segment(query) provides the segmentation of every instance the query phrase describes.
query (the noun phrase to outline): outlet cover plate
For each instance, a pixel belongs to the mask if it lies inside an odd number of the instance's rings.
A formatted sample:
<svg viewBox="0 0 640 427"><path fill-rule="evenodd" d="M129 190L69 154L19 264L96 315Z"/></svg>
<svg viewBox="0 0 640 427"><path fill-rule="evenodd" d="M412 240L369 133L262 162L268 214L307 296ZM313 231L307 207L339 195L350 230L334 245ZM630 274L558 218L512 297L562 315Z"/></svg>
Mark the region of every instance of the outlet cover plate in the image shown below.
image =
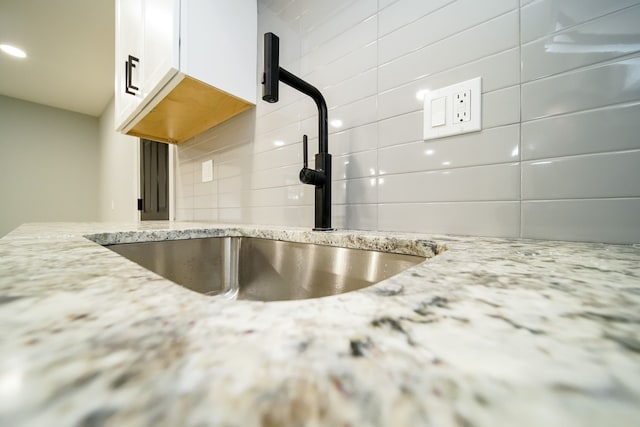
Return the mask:
<svg viewBox="0 0 640 427"><path fill-rule="evenodd" d="M465 133L479 131L481 130L481 76L476 78L431 91L424 91L424 128L423 139L427 140ZM445 97L445 125L433 126L433 119L432 104L432 100L436 100ZM456 120L456 112L465 110L469 115L462 121ZM462 110L459 103L460 101L456 102L456 95L466 93L469 99L463 100Z"/></svg>
<svg viewBox="0 0 640 427"><path fill-rule="evenodd" d="M209 182L213 180L213 160L208 160L204 162L202 162L202 182Z"/></svg>

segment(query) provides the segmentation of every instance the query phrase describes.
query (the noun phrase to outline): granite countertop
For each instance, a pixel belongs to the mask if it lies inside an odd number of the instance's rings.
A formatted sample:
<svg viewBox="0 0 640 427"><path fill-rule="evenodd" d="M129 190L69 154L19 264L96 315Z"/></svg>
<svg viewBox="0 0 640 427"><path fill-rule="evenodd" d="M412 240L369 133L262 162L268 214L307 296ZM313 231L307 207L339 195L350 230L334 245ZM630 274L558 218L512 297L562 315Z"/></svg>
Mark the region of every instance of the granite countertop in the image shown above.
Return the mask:
<svg viewBox="0 0 640 427"><path fill-rule="evenodd" d="M187 223L148 223L140 224L26 224L0 240L0 425L5 426L359 426L640 426L640 246L635 246L363 232L318 233L288 228ZM335 296L310 300L275 302L228 301L201 295L169 282L85 238L104 243L203 237L219 235L242 235L416 253L431 257L425 262L370 288Z"/></svg>

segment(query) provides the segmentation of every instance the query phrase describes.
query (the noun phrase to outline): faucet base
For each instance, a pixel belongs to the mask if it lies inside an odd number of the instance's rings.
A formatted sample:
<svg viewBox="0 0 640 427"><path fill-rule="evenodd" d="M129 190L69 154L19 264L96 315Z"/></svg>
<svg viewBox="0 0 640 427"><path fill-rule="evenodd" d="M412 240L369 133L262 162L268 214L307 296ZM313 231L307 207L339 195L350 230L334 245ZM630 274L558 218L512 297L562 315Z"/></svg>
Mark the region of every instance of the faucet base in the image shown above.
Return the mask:
<svg viewBox="0 0 640 427"><path fill-rule="evenodd" d="M311 230L316 231L323 231L327 232L332 231L336 231L336 229L334 228L314 228Z"/></svg>

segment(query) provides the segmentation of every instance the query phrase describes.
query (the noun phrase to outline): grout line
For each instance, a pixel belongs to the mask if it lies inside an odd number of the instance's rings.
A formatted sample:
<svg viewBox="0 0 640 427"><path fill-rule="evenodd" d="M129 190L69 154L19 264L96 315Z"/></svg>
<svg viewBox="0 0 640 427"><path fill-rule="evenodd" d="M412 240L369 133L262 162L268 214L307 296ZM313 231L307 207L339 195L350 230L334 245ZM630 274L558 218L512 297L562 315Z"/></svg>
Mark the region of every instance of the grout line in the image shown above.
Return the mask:
<svg viewBox="0 0 640 427"><path fill-rule="evenodd" d="M492 204L519 203L518 200L507 199L505 200L467 200L445 201L432 201L418 202L414 201L408 202L386 202L380 203L378 204L384 206L393 205L438 205L461 204L471 203L474 204Z"/></svg>
<svg viewBox="0 0 640 427"><path fill-rule="evenodd" d="M376 113L375 115L376 119L375 123L376 128L375 131L377 136L376 141L376 164L375 175L377 180L380 175L380 139L379 110L380 88L380 62L379 64L380 56L380 0L377 0L377 19L376 42ZM380 186L376 184L376 197L375 220L375 229L376 231L380 229L378 209L380 198Z"/></svg>
<svg viewBox="0 0 640 427"><path fill-rule="evenodd" d="M385 173L384 175L380 175L381 178L385 178L402 175L406 175L423 174L445 172L454 171L464 169L469 169L489 167L508 165L512 166L520 163L512 160L511 161L491 163L462 166L445 168L433 169L427 169L412 171L407 171L391 173Z"/></svg>
<svg viewBox="0 0 640 427"><path fill-rule="evenodd" d="M552 202L563 202L586 201L615 201L636 200L640 201L640 197L636 196L629 196L625 197L615 196L608 197L605 196L601 197L588 197L578 198L580 197L572 198L543 199L528 199L523 201L523 203L529 203Z"/></svg>
<svg viewBox="0 0 640 427"><path fill-rule="evenodd" d="M533 158L524 160L521 162L526 164L538 162L544 160L560 160L569 158L573 158L594 157L607 155L612 154L616 154L640 153L640 147L636 148L624 149L619 150L584 153L570 154L559 156L547 157Z"/></svg>
<svg viewBox="0 0 640 427"><path fill-rule="evenodd" d="M522 238L524 234L523 226L524 224L524 218L522 206L523 184L523 178L522 155L523 150L522 123L523 97L522 96L522 70L523 66L522 55L522 10L523 6L519 4L518 11L518 42L519 62L520 66L518 71L519 73L518 79L519 83L519 104L518 102L519 112L518 132L519 144L518 142L519 152L520 184L519 218L519 237Z"/></svg>

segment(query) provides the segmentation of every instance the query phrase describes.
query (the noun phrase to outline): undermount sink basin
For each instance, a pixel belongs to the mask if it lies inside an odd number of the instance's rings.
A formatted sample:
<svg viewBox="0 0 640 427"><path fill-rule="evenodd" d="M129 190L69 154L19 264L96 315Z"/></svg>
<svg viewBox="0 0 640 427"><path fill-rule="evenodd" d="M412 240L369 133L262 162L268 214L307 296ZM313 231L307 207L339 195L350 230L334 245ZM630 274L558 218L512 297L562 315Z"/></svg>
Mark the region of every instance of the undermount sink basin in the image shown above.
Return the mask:
<svg viewBox="0 0 640 427"><path fill-rule="evenodd" d="M307 299L339 294L363 288L377 283L425 260L425 257L356 249L246 237L216 237L196 239L122 244L105 246L113 251L166 278L193 291L209 295L220 295L230 298L267 301Z"/></svg>

